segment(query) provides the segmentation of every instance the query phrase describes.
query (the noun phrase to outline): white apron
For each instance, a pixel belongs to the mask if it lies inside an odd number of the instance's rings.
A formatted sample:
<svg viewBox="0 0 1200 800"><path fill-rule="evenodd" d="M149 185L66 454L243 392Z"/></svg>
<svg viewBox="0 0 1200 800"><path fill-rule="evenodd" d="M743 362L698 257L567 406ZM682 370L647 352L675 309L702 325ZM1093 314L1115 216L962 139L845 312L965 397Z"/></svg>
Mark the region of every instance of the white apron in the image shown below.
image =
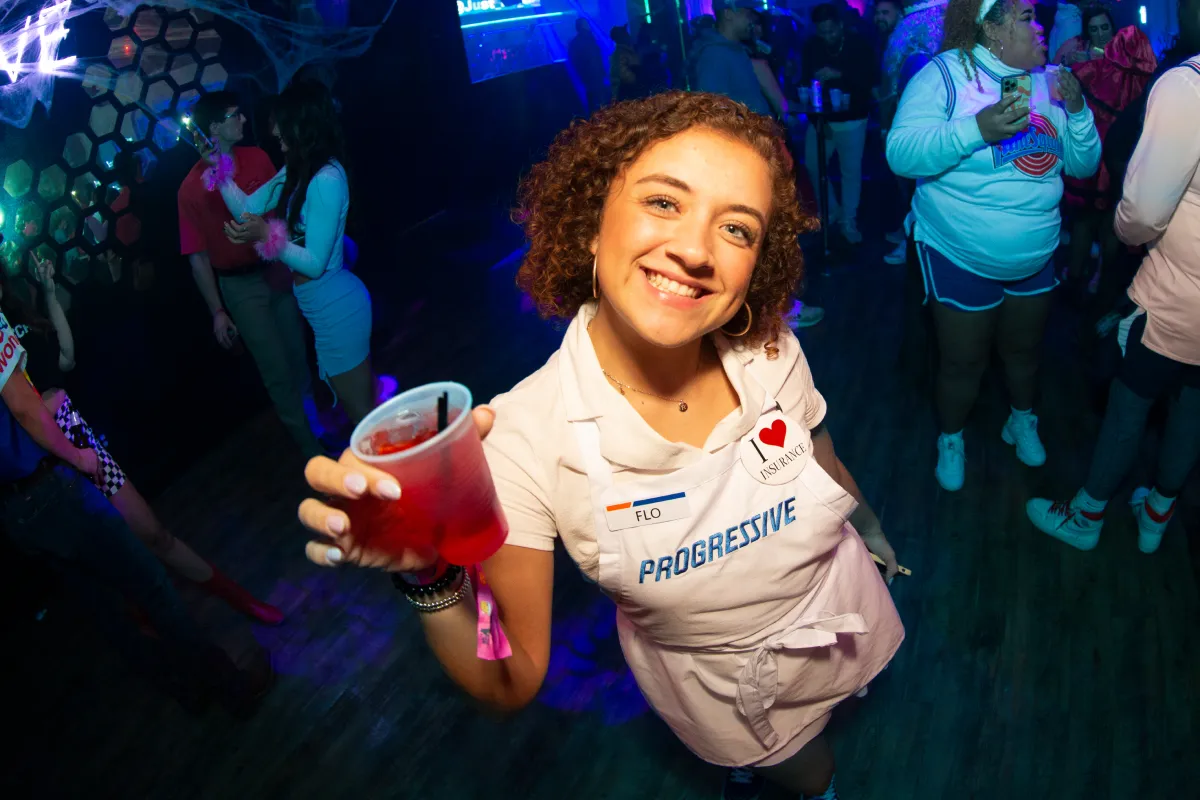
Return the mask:
<svg viewBox="0 0 1200 800"><path fill-rule="evenodd" d="M670 474L614 484L611 467L602 454L598 423L587 419L572 422L589 478L599 552L599 585L617 604L617 624L622 651L646 699L691 751L706 761L727 767L776 762L772 754L791 755L821 731L833 706L861 689L888 664L903 639L903 629L885 584L862 541L847 520L857 502L812 459L812 441L807 427L780 414L775 399L767 396L758 422L745 438ZM582 406L572 355L563 347L559 372L564 393Z"/></svg>

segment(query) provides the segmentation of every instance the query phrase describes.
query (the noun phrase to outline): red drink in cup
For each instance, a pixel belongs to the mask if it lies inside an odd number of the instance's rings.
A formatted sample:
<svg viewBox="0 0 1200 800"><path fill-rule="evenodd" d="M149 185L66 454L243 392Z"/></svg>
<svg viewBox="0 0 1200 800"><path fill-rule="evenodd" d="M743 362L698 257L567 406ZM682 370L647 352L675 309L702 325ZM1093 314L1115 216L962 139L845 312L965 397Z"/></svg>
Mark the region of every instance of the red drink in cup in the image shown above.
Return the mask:
<svg viewBox="0 0 1200 800"><path fill-rule="evenodd" d="M351 519L351 535L366 547L396 554L406 549L433 546L447 562L460 565L474 565L493 555L504 542L508 530L470 410L472 401L470 391L460 384L447 382L425 385L400 394L374 410L356 428L351 439L351 448L358 459L395 477L403 490L399 501L381 501L369 497L343 505ZM445 396L444 429L439 431L438 402Z"/></svg>

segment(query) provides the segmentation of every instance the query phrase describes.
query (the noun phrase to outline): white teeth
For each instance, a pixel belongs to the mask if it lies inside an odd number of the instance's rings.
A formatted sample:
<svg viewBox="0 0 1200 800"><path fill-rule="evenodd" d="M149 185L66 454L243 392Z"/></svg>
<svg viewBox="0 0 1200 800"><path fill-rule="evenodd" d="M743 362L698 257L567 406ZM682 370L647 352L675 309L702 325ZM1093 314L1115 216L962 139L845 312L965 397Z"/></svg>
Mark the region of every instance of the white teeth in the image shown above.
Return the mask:
<svg viewBox="0 0 1200 800"><path fill-rule="evenodd" d="M701 291L696 288L683 285L656 272L645 270L649 281L657 290L668 292L676 295L695 299L701 297Z"/></svg>

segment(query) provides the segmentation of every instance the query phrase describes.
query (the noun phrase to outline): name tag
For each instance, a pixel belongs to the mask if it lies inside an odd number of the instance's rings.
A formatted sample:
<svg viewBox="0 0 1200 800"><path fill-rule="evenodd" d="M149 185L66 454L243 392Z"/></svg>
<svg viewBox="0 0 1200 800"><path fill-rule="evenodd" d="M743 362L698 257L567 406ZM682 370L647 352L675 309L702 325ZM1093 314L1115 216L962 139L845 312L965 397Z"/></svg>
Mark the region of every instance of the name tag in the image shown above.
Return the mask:
<svg viewBox="0 0 1200 800"><path fill-rule="evenodd" d="M685 491L672 494L635 500L607 506L605 510L609 530L613 531L683 519L690 515Z"/></svg>

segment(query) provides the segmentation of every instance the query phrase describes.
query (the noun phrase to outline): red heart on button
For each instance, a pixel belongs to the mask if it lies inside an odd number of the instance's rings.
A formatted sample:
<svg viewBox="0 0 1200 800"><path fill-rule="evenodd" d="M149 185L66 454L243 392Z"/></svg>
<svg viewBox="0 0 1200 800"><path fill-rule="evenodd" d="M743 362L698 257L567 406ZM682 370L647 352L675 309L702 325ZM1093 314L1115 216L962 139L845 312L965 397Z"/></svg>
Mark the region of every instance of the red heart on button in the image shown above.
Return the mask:
<svg viewBox="0 0 1200 800"><path fill-rule="evenodd" d="M766 444L778 447L783 447L786 435L786 423L782 420L776 420L770 427L759 430L759 437L762 442Z"/></svg>

